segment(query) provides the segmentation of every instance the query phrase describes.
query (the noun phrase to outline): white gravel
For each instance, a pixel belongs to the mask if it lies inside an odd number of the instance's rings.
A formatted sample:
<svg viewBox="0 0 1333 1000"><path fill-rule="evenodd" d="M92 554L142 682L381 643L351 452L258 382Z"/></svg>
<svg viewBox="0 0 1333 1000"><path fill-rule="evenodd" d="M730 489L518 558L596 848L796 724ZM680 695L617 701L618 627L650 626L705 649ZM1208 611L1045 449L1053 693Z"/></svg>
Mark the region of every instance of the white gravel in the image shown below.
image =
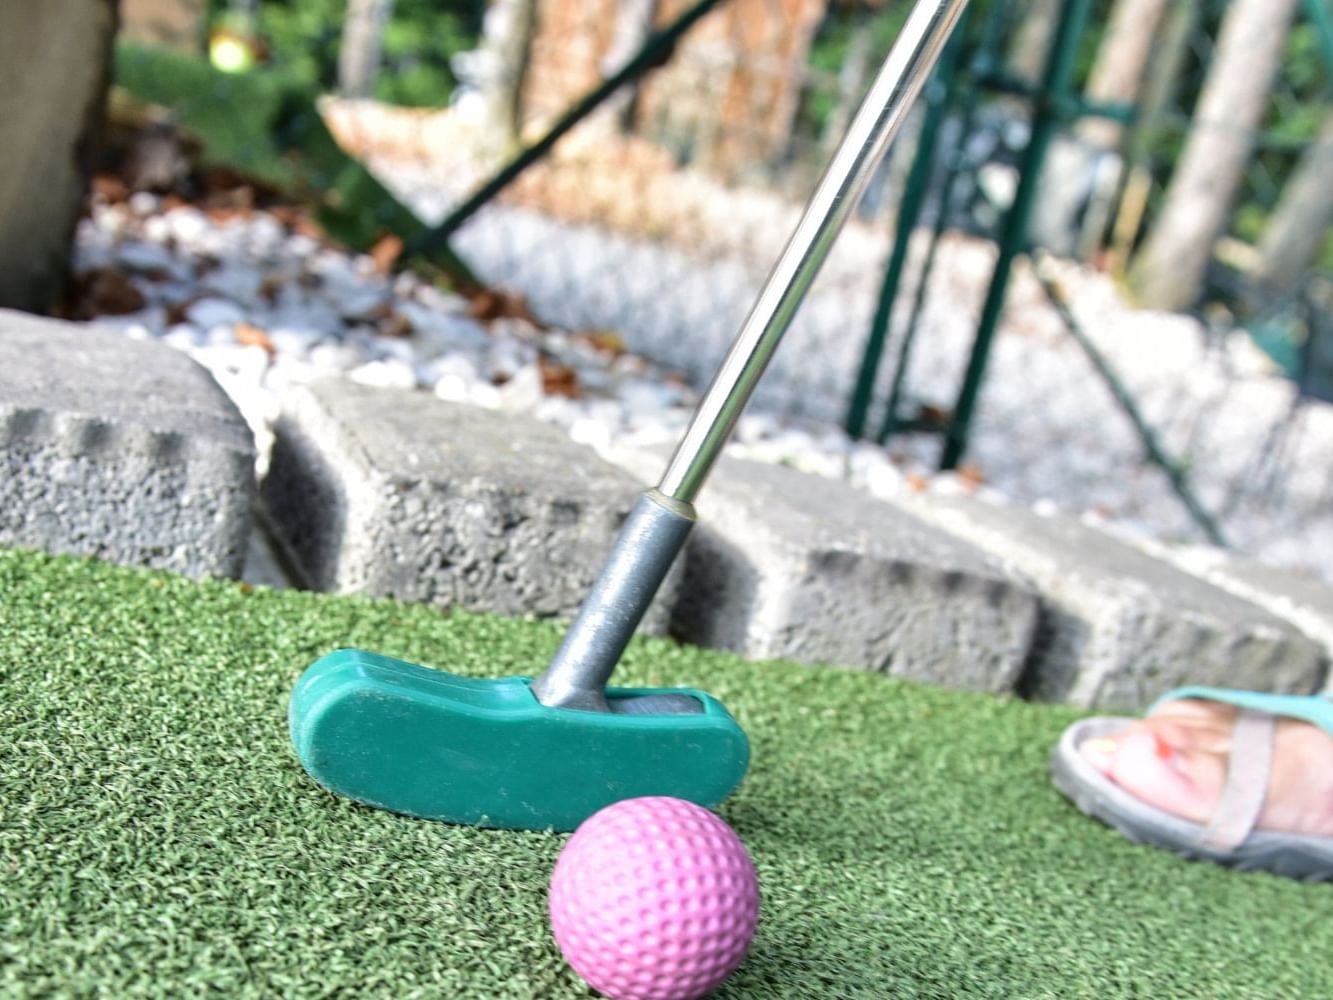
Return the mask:
<svg viewBox="0 0 1333 1000"><path fill-rule="evenodd" d="M324 247L262 211L218 223L191 206L164 211L157 198L139 193L126 205L97 203L78 233L77 268L108 267L128 275L148 304L136 314L100 318L133 338L160 338L209 368L255 430L263 473L282 389L332 372L371 385L430 391L444 399L531 413L600 451L678 441L715 357L726 347L739 304L755 283L753 267L734 262L735 302L699 299L720 286L717 260L694 293L693 333L709 344L703 351L680 339L681 323L663 292L700 268L679 251L659 249L656 259L620 236L599 246L580 228L575 253L543 227L543 251L523 259L532 273L580 258L590 282L611 265L605 253L634 254L642 289L602 288L602 313L625 307L615 296L659 296L652 317L660 329L647 343L674 342L677 349L654 352L670 369L613 346L594 302L565 308L567 326L544 330L517 317L478 323L463 300L408 275L386 276L368 259ZM1039 302L1030 277L1015 288L972 449L972 461L983 478L931 475L935 446L894 443L893 452L846 438L827 405L778 408L811 368L826 370L830 345L807 333L768 376L777 385L741 421L730 452L844 479L876 495L891 496L910 489L979 490L995 499L1043 500L1083 513L1131 537L1190 538L1191 530L1160 474L1144 467L1134 436L1080 353ZM1291 406L1291 392L1251 352L1233 341L1216 349L1226 373L1213 364L1182 388L1178 369L1197 365L1199 332L1185 319L1158 316L1150 324L1118 302L1108 281L1066 267L1061 278L1077 285L1077 301L1103 349L1119 364L1172 445L1186 441L1240 470L1263 453L1262 429ZM1291 527L1262 509L1232 511L1227 525L1246 548L1273 562L1325 573L1333 561L1333 514L1318 505L1332 493L1327 480L1333 424L1325 407L1303 415L1297 447L1311 469L1303 488L1312 508ZM953 241L943 252L912 371L920 399L953 383L984 279L989 248L973 241ZM522 242L498 229L470 235L461 248L473 255L486 241L510 243L502 256L511 263L522 257ZM544 391L544 369L569 368L578 387L576 399ZM841 304L842 354L856 354L863 325L846 337L847 303ZM806 309L809 320L838 303L816 291ZM617 329L635 349L645 352L643 333ZM873 304L874 281L866 279L856 293ZM1182 409L1182 393L1196 404Z"/></svg>

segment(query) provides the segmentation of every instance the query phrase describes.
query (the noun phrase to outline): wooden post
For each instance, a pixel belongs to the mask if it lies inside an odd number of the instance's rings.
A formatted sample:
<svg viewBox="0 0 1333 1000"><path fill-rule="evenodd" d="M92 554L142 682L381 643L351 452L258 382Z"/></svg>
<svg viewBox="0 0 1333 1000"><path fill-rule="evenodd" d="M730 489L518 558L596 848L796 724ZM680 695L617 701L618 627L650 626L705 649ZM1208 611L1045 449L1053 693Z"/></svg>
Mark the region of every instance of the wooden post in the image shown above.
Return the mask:
<svg viewBox="0 0 1333 1000"><path fill-rule="evenodd" d="M0 306L39 311L53 307L64 289L73 233L86 194L94 145L101 124L110 69L111 44L118 21L114 0L44 0L40 3L0 3L0 122L4 122L4 141L0 145Z"/></svg>

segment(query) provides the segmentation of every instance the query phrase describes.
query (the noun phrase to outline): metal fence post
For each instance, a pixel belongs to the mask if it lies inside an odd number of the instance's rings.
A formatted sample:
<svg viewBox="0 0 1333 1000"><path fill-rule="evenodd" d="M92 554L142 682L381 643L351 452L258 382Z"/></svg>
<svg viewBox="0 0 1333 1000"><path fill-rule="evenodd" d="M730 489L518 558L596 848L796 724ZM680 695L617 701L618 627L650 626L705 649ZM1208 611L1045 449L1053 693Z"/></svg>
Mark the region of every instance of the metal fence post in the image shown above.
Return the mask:
<svg viewBox="0 0 1333 1000"><path fill-rule="evenodd" d="M1036 103L1030 140L1019 165L1020 181L1002 230L998 257L983 307L971 355L948 429L940 462L942 471L957 468L965 451L970 427L1003 307L1014 260L1027 249L1027 232L1047 152L1065 113L1065 104L1074 73L1077 44L1084 32L1091 9L1091 0L1065 0L1043 77L1043 86Z"/></svg>
<svg viewBox="0 0 1333 1000"><path fill-rule="evenodd" d="M924 205L934 168L940 128L952 102L960 54L965 45L969 7L944 53L926 93L928 105L920 131L916 153L897 214L894 242L845 423L846 432L855 439L863 436L892 316L904 270L912 236Z"/></svg>

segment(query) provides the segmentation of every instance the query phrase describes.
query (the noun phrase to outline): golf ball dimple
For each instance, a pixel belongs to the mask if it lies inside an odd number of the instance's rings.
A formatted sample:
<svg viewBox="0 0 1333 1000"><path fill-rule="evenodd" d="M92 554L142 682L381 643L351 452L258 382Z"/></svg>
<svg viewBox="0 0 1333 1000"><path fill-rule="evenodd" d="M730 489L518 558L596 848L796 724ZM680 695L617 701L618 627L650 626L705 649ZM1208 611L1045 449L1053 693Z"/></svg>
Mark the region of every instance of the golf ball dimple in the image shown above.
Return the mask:
<svg viewBox="0 0 1333 1000"><path fill-rule="evenodd" d="M551 881L549 906L554 938L571 966L589 985L613 1000L692 1000L715 990L742 962L755 935L760 897L754 865L738 836L724 821L703 806L672 797L646 797L620 801L594 814L577 829L560 853Z"/></svg>

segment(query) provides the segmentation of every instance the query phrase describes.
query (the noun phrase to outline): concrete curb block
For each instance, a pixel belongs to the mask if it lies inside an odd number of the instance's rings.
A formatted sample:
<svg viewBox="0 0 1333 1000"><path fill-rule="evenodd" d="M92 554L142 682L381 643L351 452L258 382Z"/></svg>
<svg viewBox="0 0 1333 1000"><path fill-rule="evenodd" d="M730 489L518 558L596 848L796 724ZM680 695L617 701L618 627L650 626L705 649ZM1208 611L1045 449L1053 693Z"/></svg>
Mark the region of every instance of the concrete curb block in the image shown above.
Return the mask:
<svg viewBox="0 0 1333 1000"><path fill-rule="evenodd" d="M293 389L284 399L268 475L260 487L265 514L290 563L313 589L343 593L355 592L509 615L572 618L594 581L612 541L641 491L628 476L551 426L523 417L449 403L419 392L372 388L333 378ZM641 627L648 632L664 632L679 572L669 577Z"/></svg>
<svg viewBox="0 0 1333 1000"><path fill-rule="evenodd" d="M1319 581L1212 548L1175 548L1146 543L1145 550L1168 560L1184 571L1197 576L1284 619L1323 647L1326 658L1333 660L1333 588ZM1333 672L1329 672L1324 693L1333 696Z"/></svg>
<svg viewBox="0 0 1333 1000"><path fill-rule="evenodd" d="M773 465L722 458L697 501L700 520L685 551L685 584L673 618L673 632L688 641L760 659L776 658L859 667L896 676L989 692L1011 691L1022 670L1036 626L1039 601L1021 577L969 545L927 525L914 516L840 482ZM665 468L666 453L615 454L616 460L649 482Z"/></svg>
<svg viewBox="0 0 1333 1000"><path fill-rule="evenodd" d="M978 545L1027 574L1042 591L1044 607L1042 624L1023 692L1031 697L1111 710L1140 710L1163 692L1190 683L1298 693L1314 693L1325 680L1324 650L1287 622L1265 610L1077 520L1060 516L1045 516L1020 506L998 506L968 498L933 495L908 502L925 520Z"/></svg>
<svg viewBox="0 0 1333 1000"><path fill-rule="evenodd" d="M169 346L132 340L97 328L0 310L0 543L177 571L190 576L239 576L244 562L255 488L253 437L238 411L206 370Z"/></svg>

